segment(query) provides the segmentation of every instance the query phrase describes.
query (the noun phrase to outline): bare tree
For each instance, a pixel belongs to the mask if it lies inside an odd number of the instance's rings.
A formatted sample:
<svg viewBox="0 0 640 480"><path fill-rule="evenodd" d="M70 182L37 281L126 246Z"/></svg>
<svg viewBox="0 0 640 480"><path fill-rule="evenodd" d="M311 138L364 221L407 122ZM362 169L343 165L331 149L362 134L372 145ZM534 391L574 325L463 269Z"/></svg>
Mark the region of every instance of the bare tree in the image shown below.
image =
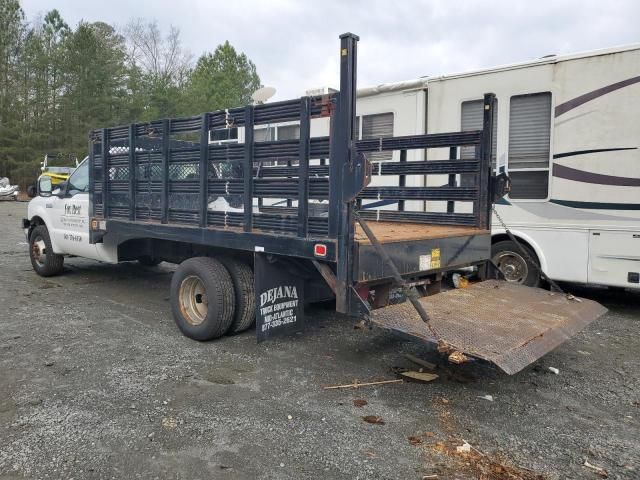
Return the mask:
<svg viewBox="0 0 640 480"><path fill-rule="evenodd" d="M130 21L124 28L124 34L128 44L130 61L136 64L145 73L151 75L153 79L165 83L181 83L184 79L192 64L192 55L181 46L180 31L175 27L171 26L168 34L164 37L155 20L148 22L140 18Z"/></svg>

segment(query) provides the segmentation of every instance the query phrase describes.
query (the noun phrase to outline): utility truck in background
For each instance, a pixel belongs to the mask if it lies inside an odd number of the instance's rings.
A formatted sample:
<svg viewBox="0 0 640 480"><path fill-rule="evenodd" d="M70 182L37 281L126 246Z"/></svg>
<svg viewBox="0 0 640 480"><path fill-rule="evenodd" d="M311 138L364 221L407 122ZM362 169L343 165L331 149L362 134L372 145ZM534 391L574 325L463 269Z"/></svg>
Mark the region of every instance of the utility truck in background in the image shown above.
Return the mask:
<svg viewBox="0 0 640 480"><path fill-rule="evenodd" d="M340 46L340 90L298 99L205 113L197 117L162 120L94 130L89 135L89 154L64 184L54 190L49 177L43 176L23 222L34 270L43 277L62 273L66 254L112 263L136 260L147 266L164 261L178 264L170 286L171 309L178 328L191 339L207 340L247 330L255 321L258 341L304 328L304 304L335 297L336 310L410 339L430 343L456 363L477 357L491 362L512 375L560 344L605 312L597 302L506 282L491 262L491 206L508 191L509 178L491 171L494 94L483 95L482 128L466 131L357 139L356 94L357 35L343 34ZM474 270L476 276L466 288L446 289L442 277L449 272ZM412 176L443 175L449 180L445 186L410 186ZM428 211L424 201L457 202L467 207L465 211ZM428 161L408 154L428 148L448 153ZM297 136L280 130L274 138L264 133L268 125L296 126ZM329 135L316 135L324 126L329 126ZM235 138L237 142L214 141L221 138ZM397 161L386 153L399 151Z"/></svg>

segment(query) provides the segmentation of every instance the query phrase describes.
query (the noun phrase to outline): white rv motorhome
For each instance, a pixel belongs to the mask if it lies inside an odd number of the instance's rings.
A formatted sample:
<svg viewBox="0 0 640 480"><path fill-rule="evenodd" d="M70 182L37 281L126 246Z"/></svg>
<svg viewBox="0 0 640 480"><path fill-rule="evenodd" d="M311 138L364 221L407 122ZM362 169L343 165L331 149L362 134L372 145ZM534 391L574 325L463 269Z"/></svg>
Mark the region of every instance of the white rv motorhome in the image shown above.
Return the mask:
<svg viewBox="0 0 640 480"><path fill-rule="evenodd" d="M512 181L512 192L495 206L509 229L552 280L640 289L640 48L640 44L572 55L548 56L532 61L458 74L422 78L358 90L356 136L361 139L481 129L483 93L494 92L497 100L494 120L493 161L496 172L507 172ZM535 286L541 282L538 271L512 241L494 214L492 233L494 260L509 281ZM256 142L299 138L297 121L258 127L254 135ZM468 213L471 206L466 203L407 201L402 207L409 211L447 211ZM374 166L372 185L398 185L399 177L374 175L380 162L400 161L401 152L377 152L368 155ZM440 186L450 181L446 175L408 175L402 180L406 186ZM472 158L475 153L464 148L459 151L430 149L428 160L447 159L452 154L461 159ZM211 143L243 142L244 132L242 127L221 131L222 137L211 137ZM329 119L319 117L311 122L311 136L329 135ZM386 201L365 200L362 207L376 210L397 209L399 204ZM403 160L425 160L423 151L409 150ZM267 204L296 206L296 200L272 199ZM464 185L465 177L454 180ZM313 89L308 95L322 93Z"/></svg>
<svg viewBox="0 0 640 480"><path fill-rule="evenodd" d="M494 163L496 171L508 173L512 180L512 191L496 208L512 232L538 261L544 271L554 280L640 289L640 44L565 56L550 56L532 61L466 73L425 78L359 90L358 100L359 135L364 138L479 129L482 124L482 97L485 92L496 93L497 113L495 118ZM494 259L509 280L532 285L539 284L539 276L494 216L493 225ZM447 176L406 177L406 186L445 185ZM430 150L428 159L447 159L450 152ZM420 208L435 211L446 209L446 204L428 202ZM474 154L463 150L456 158L464 158ZM455 211L464 211L466 205L456 202ZM407 160L419 160L422 151ZM381 208L398 208L391 205Z"/></svg>

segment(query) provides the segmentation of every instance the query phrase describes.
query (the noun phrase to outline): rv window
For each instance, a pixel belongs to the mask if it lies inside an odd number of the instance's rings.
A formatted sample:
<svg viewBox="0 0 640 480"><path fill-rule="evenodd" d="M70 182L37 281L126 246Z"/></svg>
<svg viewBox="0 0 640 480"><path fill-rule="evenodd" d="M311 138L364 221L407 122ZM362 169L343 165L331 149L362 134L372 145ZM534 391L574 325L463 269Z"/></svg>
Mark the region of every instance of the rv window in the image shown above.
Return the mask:
<svg viewBox="0 0 640 480"><path fill-rule="evenodd" d="M218 129L210 131L210 142L221 142L226 141L233 140L237 141L238 137L238 127L232 127L230 128L226 128Z"/></svg>
<svg viewBox="0 0 640 480"><path fill-rule="evenodd" d="M508 161L509 169L532 168L549 168L551 112L551 94L547 92L537 94L513 96L510 104L509 137L509 150Z"/></svg>
<svg viewBox="0 0 640 480"><path fill-rule="evenodd" d="M366 115L362 116L362 139L370 139L384 137L389 137L393 136L394 118L394 113L381 113L383 114ZM384 161L391 160L393 152L389 151L381 152L370 153L368 156L369 160L374 161Z"/></svg>
<svg viewBox="0 0 640 480"><path fill-rule="evenodd" d="M533 94L513 96L510 101L509 132L508 165L509 173L513 181L510 198L519 199L543 199L547 197L548 191L548 172L550 159L551 105L551 94L547 92ZM527 171L533 169L537 171Z"/></svg>
<svg viewBox="0 0 640 480"><path fill-rule="evenodd" d="M275 141L275 127L270 125L266 126L255 127L254 132L254 142L258 142Z"/></svg>
<svg viewBox="0 0 640 480"><path fill-rule="evenodd" d="M514 199L546 199L548 192L548 180L549 174L547 169L543 171L510 171L509 176L512 183L509 198Z"/></svg>
<svg viewBox="0 0 640 480"><path fill-rule="evenodd" d="M483 110L484 100L475 100L473 101L466 101L461 104L461 131L481 130L483 126ZM493 113L493 125L494 125L492 137L492 168L494 171L496 167L497 147L497 131L498 127L497 110L497 99ZM475 158L475 147L461 147L461 159L471 159Z"/></svg>
<svg viewBox="0 0 640 480"><path fill-rule="evenodd" d="M283 125L278 127L277 132L278 140L296 140L300 138L300 125Z"/></svg>

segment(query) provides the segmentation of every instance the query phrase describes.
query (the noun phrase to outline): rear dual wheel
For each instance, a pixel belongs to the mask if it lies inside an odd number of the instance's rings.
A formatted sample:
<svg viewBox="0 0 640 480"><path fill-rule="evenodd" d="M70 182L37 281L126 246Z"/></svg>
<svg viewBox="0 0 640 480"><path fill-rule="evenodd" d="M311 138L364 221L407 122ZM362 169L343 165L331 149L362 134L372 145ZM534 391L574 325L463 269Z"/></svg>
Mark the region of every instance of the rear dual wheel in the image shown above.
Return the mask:
<svg viewBox="0 0 640 480"><path fill-rule="evenodd" d="M237 333L250 327L255 317L255 302L253 286L253 273L247 265L232 259L219 260L209 257L195 257L181 263L172 278L170 299L174 318L178 327L187 337L202 341L218 338L225 334Z"/></svg>

